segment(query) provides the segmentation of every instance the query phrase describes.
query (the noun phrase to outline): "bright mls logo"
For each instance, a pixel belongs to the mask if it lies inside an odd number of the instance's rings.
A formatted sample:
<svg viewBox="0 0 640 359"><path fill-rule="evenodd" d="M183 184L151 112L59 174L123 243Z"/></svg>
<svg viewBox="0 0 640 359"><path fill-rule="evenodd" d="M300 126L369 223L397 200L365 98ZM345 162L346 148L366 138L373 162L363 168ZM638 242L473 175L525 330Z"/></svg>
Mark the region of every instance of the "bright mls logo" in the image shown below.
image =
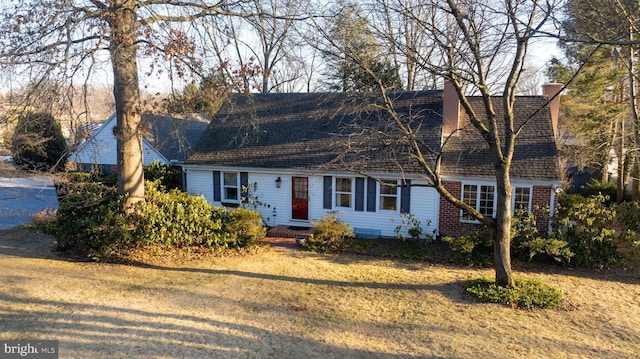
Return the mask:
<svg viewBox="0 0 640 359"><path fill-rule="evenodd" d="M7 341L0 341L0 359L26 358L33 359L58 359L58 340L9 340Z"/></svg>

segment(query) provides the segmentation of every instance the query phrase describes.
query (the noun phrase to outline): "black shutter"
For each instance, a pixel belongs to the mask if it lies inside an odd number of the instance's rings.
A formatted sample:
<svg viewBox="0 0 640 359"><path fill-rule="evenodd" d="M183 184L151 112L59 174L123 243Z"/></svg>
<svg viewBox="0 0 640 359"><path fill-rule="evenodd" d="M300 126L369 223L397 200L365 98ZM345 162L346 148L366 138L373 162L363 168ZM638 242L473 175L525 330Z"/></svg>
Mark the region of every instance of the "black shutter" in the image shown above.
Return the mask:
<svg viewBox="0 0 640 359"><path fill-rule="evenodd" d="M370 212L376 212L376 187L377 183L375 179L371 178L367 178L367 211Z"/></svg>
<svg viewBox="0 0 640 359"><path fill-rule="evenodd" d="M410 213L410 197L411 189L410 191L411 180L405 180L403 185L401 187L401 199L400 197L401 202L400 205L401 213Z"/></svg>
<svg viewBox="0 0 640 359"><path fill-rule="evenodd" d="M364 198L365 200L364 189L365 179L361 177L357 177L355 180L355 211L364 211Z"/></svg>
<svg viewBox="0 0 640 359"><path fill-rule="evenodd" d="M245 202L246 200L248 188L248 172L240 172L240 190L241 202Z"/></svg>
<svg viewBox="0 0 640 359"><path fill-rule="evenodd" d="M332 177L330 176L324 176L323 181L323 208L326 209L332 209Z"/></svg>
<svg viewBox="0 0 640 359"><path fill-rule="evenodd" d="M220 171L213 171L213 185L214 201L219 202L221 201L221 175Z"/></svg>

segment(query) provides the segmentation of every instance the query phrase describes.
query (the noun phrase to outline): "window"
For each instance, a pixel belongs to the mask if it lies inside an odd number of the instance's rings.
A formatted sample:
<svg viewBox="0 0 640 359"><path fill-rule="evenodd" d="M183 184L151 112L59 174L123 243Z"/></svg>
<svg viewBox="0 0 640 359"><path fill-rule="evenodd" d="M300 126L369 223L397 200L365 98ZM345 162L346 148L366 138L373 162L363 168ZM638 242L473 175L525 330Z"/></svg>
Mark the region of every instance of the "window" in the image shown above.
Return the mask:
<svg viewBox="0 0 640 359"><path fill-rule="evenodd" d="M351 208L352 206L352 197L353 199L352 190L352 178L339 178L339 177L335 179L336 186L335 184L336 191L335 189L336 195L336 207L340 207Z"/></svg>
<svg viewBox="0 0 640 359"><path fill-rule="evenodd" d="M238 173L225 172L223 175L223 201L235 202L239 202L239 192Z"/></svg>
<svg viewBox="0 0 640 359"><path fill-rule="evenodd" d="M397 200L398 196L397 191L398 186L396 181L380 181L380 194L379 201L381 210L397 210Z"/></svg>
<svg viewBox="0 0 640 359"><path fill-rule="evenodd" d="M477 208L477 185L463 185L463 202L473 208ZM462 220L471 221L475 219L467 212L463 210L462 216Z"/></svg>
<svg viewBox="0 0 640 359"><path fill-rule="evenodd" d="M486 216L493 216L494 200L494 186L480 186L480 199L478 209L480 213Z"/></svg>
<svg viewBox="0 0 640 359"><path fill-rule="evenodd" d="M531 188L529 187L515 187L514 190L513 200L514 204L513 203L514 212L520 210L526 210L527 212L530 210Z"/></svg>
<svg viewBox="0 0 640 359"><path fill-rule="evenodd" d="M462 196L463 202L472 207L485 216L494 216L495 192L495 187L491 185L464 185ZM468 213L463 211L460 218L465 221L474 221L475 219Z"/></svg>

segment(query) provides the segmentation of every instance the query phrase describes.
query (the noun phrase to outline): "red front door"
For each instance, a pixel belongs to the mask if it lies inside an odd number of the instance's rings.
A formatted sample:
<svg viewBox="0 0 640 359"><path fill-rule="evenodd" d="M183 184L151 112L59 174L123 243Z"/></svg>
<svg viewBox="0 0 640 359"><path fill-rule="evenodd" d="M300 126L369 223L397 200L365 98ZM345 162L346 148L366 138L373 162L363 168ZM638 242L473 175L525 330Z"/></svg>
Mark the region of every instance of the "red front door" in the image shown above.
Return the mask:
<svg viewBox="0 0 640 359"><path fill-rule="evenodd" d="M304 220L308 220L308 177L292 177L292 219Z"/></svg>

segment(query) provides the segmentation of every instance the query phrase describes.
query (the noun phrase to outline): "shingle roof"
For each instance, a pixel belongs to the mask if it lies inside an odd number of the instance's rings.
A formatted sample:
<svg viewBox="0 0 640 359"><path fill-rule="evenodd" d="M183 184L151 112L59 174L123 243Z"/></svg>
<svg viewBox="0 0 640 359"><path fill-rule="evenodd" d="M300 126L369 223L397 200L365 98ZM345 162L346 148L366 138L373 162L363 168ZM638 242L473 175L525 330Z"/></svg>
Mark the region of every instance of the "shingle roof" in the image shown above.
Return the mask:
<svg viewBox="0 0 640 359"><path fill-rule="evenodd" d="M367 171L399 172L399 164L389 152L390 147L381 142L363 140L374 138L376 134L364 129L376 127L388 120L386 113L375 108L376 96L351 93L287 93L283 94L253 94L249 96L235 95L217 113L187 162L191 164L208 164L220 166L307 169L353 169ZM394 97L398 112L407 116L418 113L425 114L419 118L425 134L430 134L425 140L434 140L430 133L440 133L440 121L441 104L439 93L432 91L399 93ZM363 144L375 147L363 149Z"/></svg>
<svg viewBox="0 0 640 359"><path fill-rule="evenodd" d="M516 131L525 120L527 124L516 139L514 153L511 166L511 174L513 178L547 180L559 180L560 176L556 145L549 110L545 105L547 101L543 96L521 96L516 98L514 108ZM488 145L471 124L466 113L462 109L459 124L458 136L450 138L444 147L442 165L442 170L444 174L452 176L469 177L491 177L495 174ZM493 103L500 133L503 133L503 110L501 98L494 98ZM470 104L478 116L486 119L482 97L469 97Z"/></svg>
<svg viewBox="0 0 640 359"><path fill-rule="evenodd" d="M146 129L145 137L149 143L165 157L169 160L185 161L208 126L211 120L208 117L196 114L191 115L167 116L148 114L142 114L144 126Z"/></svg>
<svg viewBox="0 0 640 359"><path fill-rule="evenodd" d="M361 93L285 93L270 94L233 95L220 109L187 160L188 164L259 168L347 170L370 172L421 173L421 169L409 157L410 150L400 136L394 136L395 126L389 124L389 114L376 106L379 96ZM548 107L535 114L517 141L511 172L512 177L532 179L559 180L559 170L553 133ZM396 112L405 122L410 123L418 139L435 150L440 150L442 127L442 90L391 93ZM442 174L451 176L494 177L488 146L471 126L449 140L443 150ZM527 118L547 101L542 97L519 97L516 101L516 116L520 120ZM481 115L482 99L471 97L470 101ZM496 111L501 119L501 101L495 101ZM470 122L463 112L460 123L462 127Z"/></svg>

